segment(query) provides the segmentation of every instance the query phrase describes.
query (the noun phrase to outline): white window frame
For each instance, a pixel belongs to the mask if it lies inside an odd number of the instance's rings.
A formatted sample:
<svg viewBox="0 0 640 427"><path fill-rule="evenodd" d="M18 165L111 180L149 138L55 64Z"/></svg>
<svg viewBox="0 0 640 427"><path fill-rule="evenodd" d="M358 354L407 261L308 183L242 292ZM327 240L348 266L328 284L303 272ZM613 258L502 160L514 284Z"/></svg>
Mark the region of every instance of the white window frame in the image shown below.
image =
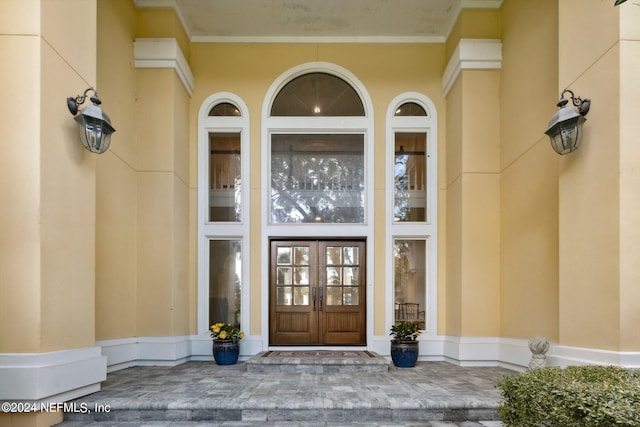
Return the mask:
<svg viewBox="0 0 640 427"><path fill-rule="evenodd" d="M394 321L395 306L394 295L394 257L393 250L395 240L425 240L426 290L425 294L427 299L426 306L425 329L420 337L424 338L437 335L437 193L438 189L437 178L437 115L435 104L425 95L415 92L406 92L395 97L389 105L386 116L386 153L385 157L386 183L386 255L387 259L386 284L386 327L388 331ZM417 222L394 222L394 180L395 134L401 132L424 132L427 136L426 147L427 185L425 221ZM396 116L395 111L406 102L413 102L423 107L428 116Z"/></svg>
<svg viewBox="0 0 640 427"><path fill-rule="evenodd" d="M197 331L199 337L209 337L209 278L210 240L240 240L241 244L242 269L241 298L241 325L244 330L248 330L250 325L250 258L250 226L249 222L250 170L250 120L248 107L240 97L230 92L220 92L211 95L202 103L198 115L198 312ZM209 133L241 133L241 180L242 184L241 205L241 219L237 222L209 222ZM242 116L208 116L209 112L215 105L226 102L235 105L239 110Z"/></svg>
<svg viewBox="0 0 640 427"><path fill-rule="evenodd" d="M262 183L262 213L261 274L263 278L269 278L269 239L273 237L289 237L314 238L327 236L366 239L366 286L367 348L373 348L373 319L374 247L373 219L374 203L374 124L373 103L362 82L348 70L335 64L324 62L311 62L288 69L275 80L265 95L262 108ZM336 224L332 223L310 224L312 223L275 224L270 221L271 188L270 183L271 172L270 168L271 138L272 133L329 133L358 133L364 135L365 195L365 217L363 223ZM271 108L276 96L285 85L297 77L312 72L321 72L331 74L342 79L354 88L362 101L364 108L364 116L352 117L335 116L333 117L315 116L292 117L270 116ZM262 339L266 349L268 345L269 297L268 279L262 281Z"/></svg>

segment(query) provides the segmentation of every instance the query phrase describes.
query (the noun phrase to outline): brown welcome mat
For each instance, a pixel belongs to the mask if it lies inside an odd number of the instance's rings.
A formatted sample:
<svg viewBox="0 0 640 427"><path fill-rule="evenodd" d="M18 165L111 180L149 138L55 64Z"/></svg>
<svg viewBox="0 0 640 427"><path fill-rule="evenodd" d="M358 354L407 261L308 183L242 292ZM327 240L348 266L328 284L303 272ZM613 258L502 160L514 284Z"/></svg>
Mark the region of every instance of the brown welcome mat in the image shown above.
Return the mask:
<svg viewBox="0 0 640 427"><path fill-rule="evenodd" d="M305 350L301 351L266 351L261 357L299 358L310 357L319 358L317 357L336 358L361 358L376 357L376 355L368 351L343 351L321 350Z"/></svg>

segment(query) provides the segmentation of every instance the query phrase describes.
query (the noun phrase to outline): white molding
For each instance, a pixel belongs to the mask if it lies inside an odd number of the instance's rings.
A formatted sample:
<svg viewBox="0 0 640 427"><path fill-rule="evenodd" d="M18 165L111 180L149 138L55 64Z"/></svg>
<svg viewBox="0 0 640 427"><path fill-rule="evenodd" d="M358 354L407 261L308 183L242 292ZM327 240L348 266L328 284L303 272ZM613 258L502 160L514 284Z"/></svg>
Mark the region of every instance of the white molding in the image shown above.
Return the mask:
<svg viewBox="0 0 640 427"><path fill-rule="evenodd" d="M446 96L463 70L496 70L501 68L502 64L502 42L498 39L461 39L458 44L448 63L443 74L442 83L442 90L445 96Z"/></svg>
<svg viewBox="0 0 640 427"><path fill-rule="evenodd" d="M102 355L100 347L85 348L44 353L10 353L0 354L0 400L11 400L60 402L80 397L100 390L100 383L106 379L107 367L107 358Z"/></svg>
<svg viewBox="0 0 640 427"><path fill-rule="evenodd" d="M134 58L136 68L167 68L175 70L180 80L190 96L192 96L194 88L194 77L187 61L176 39L172 38L137 38L134 42Z"/></svg>
<svg viewBox="0 0 640 427"><path fill-rule="evenodd" d="M191 43L219 43L238 44L240 43L265 44L347 44L438 44L446 42L446 37L442 36L231 36L201 35L201 36L191 36Z"/></svg>
<svg viewBox="0 0 640 427"><path fill-rule="evenodd" d="M614 365L623 366L629 368L640 368L640 352L619 352L615 351L576 347L557 345L552 345L550 350L547 355L550 361L550 365L558 366L579 365L595 364L596 365Z"/></svg>
<svg viewBox="0 0 640 427"><path fill-rule="evenodd" d="M528 366L531 356L527 339L492 337L462 337L439 335L419 337L419 361L444 361L461 366L499 366L521 371ZM136 337L101 341L97 342L107 360L109 372L120 369L133 366L161 365L172 366L191 360L212 360L211 339L207 334L173 337ZM622 352L565 346L552 343L547 354L549 366L561 366L593 364L604 365L616 365L632 368L640 368L640 352ZM240 343L240 359L244 360L269 348L264 343L262 335L247 335ZM365 348L390 359L390 335L371 335ZM17 355L0 355L0 399L2 399L3 384L10 384L11 377L4 377L3 367L9 365L7 356L13 357Z"/></svg>

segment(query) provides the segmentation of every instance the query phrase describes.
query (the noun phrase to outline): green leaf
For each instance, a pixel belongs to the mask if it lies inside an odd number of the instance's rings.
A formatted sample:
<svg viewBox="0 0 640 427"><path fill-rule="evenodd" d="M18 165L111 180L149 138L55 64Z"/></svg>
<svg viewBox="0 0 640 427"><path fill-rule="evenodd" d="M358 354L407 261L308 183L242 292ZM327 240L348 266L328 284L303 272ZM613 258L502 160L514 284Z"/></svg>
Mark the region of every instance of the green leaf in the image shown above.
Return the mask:
<svg viewBox="0 0 640 427"><path fill-rule="evenodd" d="M614 6L617 6L627 1L625 0L616 0Z"/></svg>

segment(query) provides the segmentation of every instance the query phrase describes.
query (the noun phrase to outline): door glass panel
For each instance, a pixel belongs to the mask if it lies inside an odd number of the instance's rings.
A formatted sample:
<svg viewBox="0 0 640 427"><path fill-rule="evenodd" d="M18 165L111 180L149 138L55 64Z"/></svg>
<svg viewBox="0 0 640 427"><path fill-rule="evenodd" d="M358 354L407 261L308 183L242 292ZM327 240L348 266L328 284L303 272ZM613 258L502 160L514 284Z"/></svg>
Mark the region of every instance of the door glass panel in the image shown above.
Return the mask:
<svg viewBox="0 0 640 427"><path fill-rule="evenodd" d="M359 303L359 289L357 288L345 288L343 289L344 297L344 305L358 305Z"/></svg>
<svg viewBox="0 0 640 427"><path fill-rule="evenodd" d="M297 265L309 265L309 248L307 247L296 247L294 250L294 263Z"/></svg>
<svg viewBox="0 0 640 427"><path fill-rule="evenodd" d="M309 288L307 287L294 287L294 297L293 304L296 305L308 305L309 303Z"/></svg>
<svg viewBox="0 0 640 427"><path fill-rule="evenodd" d="M359 256L358 247L345 247L343 248L344 258L344 264L347 265L351 265L358 264L358 260Z"/></svg>
<svg viewBox="0 0 640 427"><path fill-rule="evenodd" d="M364 134L273 134L271 138L271 194L270 217L271 223L364 223L365 190L364 171Z"/></svg>
<svg viewBox="0 0 640 427"><path fill-rule="evenodd" d="M341 252L341 248L339 247L328 247L326 253L326 264L329 265L338 265L342 264Z"/></svg>
<svg viewBox="0 0 640 427"><path fill-rule="evenodd" d="M281 265L284 264L291 264L291 248L289 247L281 247L277 249L277 264Z"/></svg>
<svg viewBox="0 0 640 427"><path fill-rule="evenodd" d="M337 286L339 287L327 287L327 305L342 305L342 287Z"/></svg>
<svg viewBox="0 0 640 427"><path fill-rule="evenodd" d="M280 305L291 305L292 303L292 288L290 287L280 287L280 285L277 289L277 304Z"/></svg>
<svg viewBox="0 0 640 427"><path fill-rule="evenodd" d="M340 268L332 267L327 267L326 269L327 281L327 285L330 286L340 286L341 284Z"/></svg>
<svg viewBox="0 0 640 427"><path fill-rule="evenodd" d="M241 150L241 133L209 133L209 222L241 222Z"/></svg>
<svg viewBox="0 0 640 427"><path fill-rule="evenodd" d="M292 283L292 279L291 268L289 267L278 267L277 272L277 284L280 285L291 285Z"/></svg>
<svg viewBox="0 0 640 427"><path fill-rule="evenodd" d="M395 133L394 188L394 222L421 222L426 221L427 184L426 179L426 154L425 156L427 134L423 132L413 133Z"/></svg>
<svg viewBox="0 0 640 427"><path fill-rule="evenodd" d="M343 267L343 282L344 286L359 286L359 267Z"/></svg>
<svg viewBox="0 0 640 427"><path fill-rule="evenodd" d="M210 240L209 245L210 258L209 263L209 324L221 323L230 323L239 327L241 316L241 279L242 273L241 244L240 240Z"/></svg>
<svg viewBox="0 0 640 427"><path fill-rule="evenodd" d="M302 285L309 285L309 267L295 267L294 270L294 284L299 286Z"/></svg>

